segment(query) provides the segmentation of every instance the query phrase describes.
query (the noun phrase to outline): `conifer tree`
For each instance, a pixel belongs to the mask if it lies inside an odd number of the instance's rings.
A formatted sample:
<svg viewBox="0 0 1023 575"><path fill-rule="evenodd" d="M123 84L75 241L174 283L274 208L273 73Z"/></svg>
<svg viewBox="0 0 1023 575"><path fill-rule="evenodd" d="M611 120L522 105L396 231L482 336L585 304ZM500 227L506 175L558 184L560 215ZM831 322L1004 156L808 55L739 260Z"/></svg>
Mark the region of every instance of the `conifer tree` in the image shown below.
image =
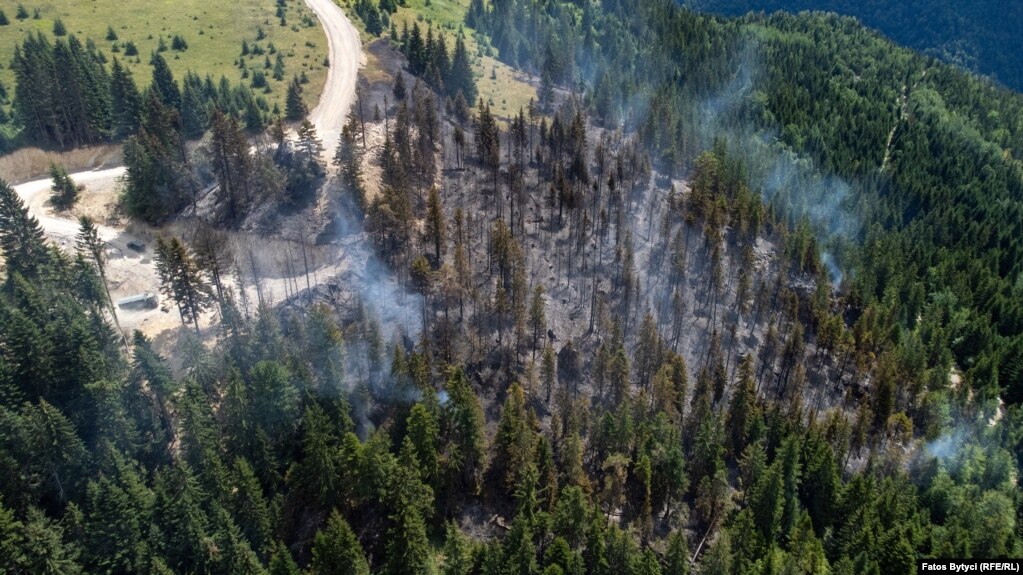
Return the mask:
<svg viewBox="0 0 1023 575"><path fill-rule="evenodd" d="M331 516L325 528L317 533L313 543L311 569L312 575L370 575L369 566L361 546L351 528L341 515L335 511Z"/></svg>
<svg viewBox="0 0 1023 575"><path fill-rule="evenodd" d="M220 457L220 439L216 432L214 414L207 401L207 397L202 388L203 384L199 377L193 377L185 382L183 395L178 403L181 423L180 427L181 451L184 460L194 472L199 485L204 493L220 502L224 502L228 497L228 467ZM200 375L205 368L197 365L193 370ZM217 516L214 520L221 521Z"/></svg>
<svg viewBox="0 0 1023 575"><path fill-rule="evenodd" d="M78 187L63 167L56 164L51 164L49 173L52 181L51 190L51 201L56 209L63 211L69 209L74 206L78 198Z"/></svg>
<svg viewBox="0 0 1023 575"><path fill-rule="evenodd" d="M65 102L79 102L74 105L80 110L77 115L78 132L82 142L91 143L105 139L110 133L111 123L110 78L105 68L106 59L99 52L91 40L87 40L84 46L74 35L68 37L66 44L68 57L66 67L62 62L64 41L58 41L55 45L55 57L57 61L58 69L69 69L73 71L74 86L64 84L69 91L64 93Z"/></svg>
<svg viewBox="0 0 1023 575"><path fill-rule="evenodd" d="M12 439L20 443L19 447L26 463L20 470L27 487L40 496L63 504L67 502L82 478L81 474L87 453L83 443L71 421L53 404L44 397L40 397L37 404L26 405L20 425L16 428L18 436ZM49 398L56 401L61 398L54 392Z"/></svg>
<svg viewBox="0 0 1023 575"><path fill-rule="evenodd" d="M690 476L698 496L703 495L704 499L702 507L702 519L707 522L713 519L719 509L720 497L719 483L722 478L718 476L724 471L722 431L719 419L715 414L709 413L700 421L693 449Z"/></svg>
<svg viewBox="0 0 1023 575"><path fill-rule="evenodd" d="M80 216L79 221L79 231L76 237L76 249L92 261L103 285L107 305L118 328L118 332L121 332L115 306L110 293L106 273L106 253L105 242L100 238L98 230L93 221L87 216ZM128 343L125 339L126 351Z"/></svg>
<svg viewBox="0 0 1023 575"><path fill-rule="evenodd" d="M735 457L741 455L745 448L750 427L757 416L756 396L753 369L753 356L747 353L740 366L739 380L729 406L726 424L730 453Z"/></svg>
<svg viewBox="0 0 1023 575"><path fill-rule="evenodd" d="M460 33L456 39L455 47L451 63L451 69L449 77L445 79L445 85L448 89L449 95L456 98L459 93L463 96L466 102L475 102L478 94L470 58L463 37Z"/></svg>
<svg viewBox="0 0 1023 575"><path fill-rule="evenodd" d="M9 278L16 272L28 278L34 278L50 257L44 241L43 233L37 220L29 214L20 197L5 181L0 180L0 246Z"/></svg>
<svg viewBox="0 0 1023 575"><path fill-rule="evenodd" d="M342 130L335 156L332 163L338 169L343 181L353 193L356 205L359 209L360 215L368 207L366 199L361 167L362 151L357 148L354 129L354 116Z"/></svg>
<svg viewBox="0 0 1023 575"><path fill-rule="evenodd" d="M32 506L27 510L23 532L24 536L19 555L21 560L11 572L16 573L59 573L76 574L81 573L81 567L78 562L79 550L76 545L65 542L65 530L62 524L49 518L39 508Z"/></svg>
<svg viewBox="0 0 1023 575"><path fill-rule="evenodd" d="M278 51L275 61L273 69L273 76L274 80L279 81L283 81L285 77L285 68L283 54Z"/></svg>
<svg viewBox="0 0 1023 575"><path fill-rule="evenodd" d="M488 105L480 99L475 127L475 141L478 157L483 166L492 172L492 182L495 195L498 194L498 181L497 177L500 165L500 137L496 121ZM499 200L496 206L500 218L502 208Z"/></svg>
<svg viewBox="0 0 1023 575"><path fill-rule="evenodd" d="M147 502L138 498L138 493L127 490L110 478L103 476L87 485L85 512L86 521L83 525L83 559L86 567L96 572L132 572L142 560L142 556L147 550L145 530L149 519L145 511Z"/></svg>
<svg viewBox="0 0 1023 575"><path fill-rule="evenodd" d="M169 402L177 389L170 370L161 356L153 350L152 343L140 331L134 331L133 342L132 371L129 378L128 385L124 390L126 407L131 417L138 423L140 431L149 448L153 460L162 462L161 451L165 452L167 443L173 438L173 432Z"/></svg>
<svg viewBox="0 0 1023 575"><path fill-rule="evenodd" d="M297 135L296 150L302 154L307 161L314 162L319 166L320 160L320 156L323 151L323 145L317 134L315 126L308 119L304 119L297 130Z"/></svg>
<svg viewBox="0 0 1023 575"><path fill-rule="evenodd" d="M439 425L435 413L422 402L415 404L411 409L408 420L408 435L415 449L416 458L425 481L432 483L437 478L439 461L438 451L439 439Z"/></svg>
<svg viewBox="0 0 1023 575"><path fill-rule="evenodd" d="M155 90L149 90L142 127L137 135L129 138L124 147L124 158L126 170L126 180L122 201L128 213L152 222L160 221L183 206L187 198L185 192L190 183L190 174L187 169L183 155L184 147L181 137L177 110L164 105Z"/></svg>
<svg viewBox="0 0 1023 575"><path fill-rule="evenodd" d="M114 135L119 138L125 138L137 132L142 122L142 103L140 95L130 71L123 67L118 59L114 57L111 72L111 106L112 128Z"/></svg>
<svg viewBox="0 0 1023 575"><path fill-rule="evenodd" d="M446 456L449 466L449 478L455 486L459 486L473 493L477 492L482 474L485 454L484 449L485 436L483 428L484 418L480 403L460 368L454 368L449 371L446 384L449 400L444 409L444 431L442 436L449 439Z"/></svg>
<svg viewBox="0 0 1023 575"><path fill-rule="evenodd" d="M161 284L161 292L167 297L173 300L177 306L183 324L187 321L193 324L198 335L200 315L210 306L212 299L212 290L194 258L185 245L177 238L165 239L161 237L157 242L155 253L156 265Z"/></svg>
<svg viewBox="0 0 1023 575"><path fill-rule="evenodd" d="M400 103L404 102L407 96L407 91L404 80L404 73L399 70L396 74L394 83L392 88L392 92L396 103Z"/></svg>
<svg viewBox="0 0 1023 575"><path fill-rule="evenodd" d="M804 475L799 482L799 499L806 509L816 534L822 535L834 523L842 489L840 473L832 447L819 433L809 435L803 447Z"/></svg>
<svg viewBox="0 0 1023 575"><path fill-rule="evenodd" d="M206 546L210 532L210 523L208 515L202 508L204 495L190 469L183 462L159 471L154 480L154 492L155 496L153 504L154 522L160 533L158 552L165 558L169 567L181 571L201 571L209 559Z"/></svg>
<svg viewBox="0 0 1023 575"><path fill-rule="evenodd" d="M469 575L473 565L472 547L468 538L462 533L454 522L449 522L446 526L446 532L444 548L444 560L443 575Z"/></svg>
<svg viewBox="0 0 1023 575"><path fill-rule="evenodd" d="M532 354L534 360L541 335L545 335L546 325L544 290L542 285L538 284L534 287L529 312L529 325L532 333L531 338Z"/></svg>
<svg viewBox="0 0 1023 575"><path fill-rule="evenodd" d="M302 88L296 75L288 86L286 97L285 117L288 121L297 122L304 118L307 114L307 108L302 99Z"/></svg>
<svg viewBox="0 0 1023 575"><path fill-rule="evenodd" d="M201 137L208 127L209 119L206 108L206 97L204 93L202 82L196 74L189 72L184 79L183 86L181 108L181 119L182 135L189 139L197 139Z"/></svg>
<svg viewBox="0 0 1023 575"><path fill-rule="evenodd" d="M441 262L441 247L445 243L446 227L438 189L434 185L430 190L427 202L427 234L434 246L434 255L436 264L439 266Z"/></svg>
<svg viewBox="0 0 1023 575"><path fill-rule="evenodd" d="M649 388L651 381L661 362L662 346L656 323L649 310L645 315L640 329L638 346L636 352L635 367L637 384L643 389Z"/></svg>
<svg viewBox="0 0 1023 575"><path fill-rule="evenodd" d="M297 425L296 421L299 414L299 391L295 386L293 373L279 361L265 360L257 363L250 369L249 374L253 416L258 425L274 443L283 442L290 438Z"/></svg>
<svg viewBox="0 0 1023 575"><path fill-rule="evenodd" d="M769 546L775 542L781 530L781 521L783 504L782 483L782 477L779 462L775 462L762 474L756 478L756 483L752 486L748 497L752 511L754 522L764 542Z"/></svg>
<svg viewBox="0 0 1023 575"><path fill-rule="evenodd" d="M101 56L93 44L84 47L76 37L60 38L53 45L40 33L29 35L21 45L16 46L11 66L16 79L14 110L29 139L42 144L64 146L93 143L106 136L110 128L110 85Z"/></svg>
<svg viewBox="0 0 1023 575"><path fill-rule="evenodd" d="M551 396L557 384L557 370L556 357L552 345L549 341L544 349L541 372L541 380L544 388L545 396L545 403L550 404Z"/></svg>
<svg viewBox="0 0 1023 575"><path fill-rule="evenodd" d="M248 144L237 121L233 117L229 117L214 109L212 120L212 138L213 168L220 185L220 193L226 205L228 221L234 221L239 217L243 208L248 204L250 197L250 158Z"/></svg>
<svg viewBox="0 0 1023 575"><path fill-rule="evenodd" d="M230 509L235 522L241 529L242 533L252 548L260 555L270 550L271 544L272 529L270 508L257 477L249 462L243 458L237 458L235 462L232 477L232 486L230 490Z"/></svg>
<svg viewBox="0 0 1023 575"><path fill-rule="evenodd" d="M688 575L690 564L690 557L686 538L685 531L681 529L677 529L671 533L668 539L668 546L665 555L665 571L666 575Z"/></svg>
<svg viewBox="0 0 1023 575"><path fill-rule="evenodd" d="M539 573L536 557L536 550L533 541L533 535L527 520L523 514L519 514L513 521L510 529L504 540L504 560L509 572L524 575L535 575Z"/></svg>
<svg viewBox="0 0 1023 575"><path fill-rule="evenodd" d="M154 52L149 63L153 66L152 77L152 89L159 97L164 106L176 109L180 109L181 105L181 94L180 89L166 61L159 52Z"/></svg>
<svg viewBox="0 0 1023 575"><path fill-rule="evenodd" d="M491 467L504 484L509 493L513 493L527 465L533 461L533 450L535 446L535 436L526 412L525 397L522 387L515 383L508 390L508 394L503 406L494 442L495 456Z"/></svg>
<svg viewBox="0 0 1023 575"><path fill-rule="evenodd" d="M787 539L795 527L800 515L799 496L798 489L801 478L800 451L800 442L798 437L790 437L782 443L780 452L777 457L776 461L781 467L783 504L781 519L781 534Z"/></svg>
<svg viewBox="0 0 1023 575"><path fill-rule="evenodd" d="M214 513L213 533L211 543L217 552L212 559L211 571L226 573L250 573L254 575L265 575L266 571L259 559L243 536L239 528L232 520L228 512L222 508L217 508Z"/></svg>
<svg viewBox="0 0 1023 575"><path fill-rule="evenodd" d="M275 544L269 563L269 575L301 575L302 573L287 548L281 542Z"/></svg>
<svg viewBox="0 0 1023 575"><path fill-rule="evenodd" d="M397 467L389 481L388 496L393 527L388 531L386 573L390 575L428 575L433 573L435 569L427 538L424 514L433 504L433 491L422 482L415 454L415 447L407 436L402 446Z"/></svg>
<svg viewBox="0 0 1023 575"><path fill-rule="evenodd" d="M341 454L337 447L340 441L336 434L332 429L330 420L322 408L315 404L307 409L302 420L303 432L301 443L305 456L302 461L294 464L288 474L288 482L292 492L306 504L323 509L330 509L342 501L345 494L339 482L341 478L339 467L342 463Z"/></svg>

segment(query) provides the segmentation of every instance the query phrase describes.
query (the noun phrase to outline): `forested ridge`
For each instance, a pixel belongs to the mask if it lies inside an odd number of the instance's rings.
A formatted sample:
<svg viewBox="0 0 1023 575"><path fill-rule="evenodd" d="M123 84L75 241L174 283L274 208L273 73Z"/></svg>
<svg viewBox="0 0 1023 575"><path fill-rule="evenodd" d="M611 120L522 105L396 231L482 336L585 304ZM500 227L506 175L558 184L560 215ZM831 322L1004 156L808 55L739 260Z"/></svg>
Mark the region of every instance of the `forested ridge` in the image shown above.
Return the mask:
<svg viewBox="0 0 1023 575"><path fill-rule="evenodd" d="M905 2L829 0L690 0L683 4L695 10L701 10L732 16L742 16L749 12L776 12L827 11L858 18L867 26L879 30L900 44L976 72L985 74L1018 91L1023 87L1023 67L1017 55L1022 47L1018 23L1023 16L1017 4L994 1L976 1L967 5L946 1L925 0Z"/></svg>
<svg viewBox="0 0 1023 575"><path fill-rule="evenodd" d="M193 79L180 84L154 61L154 83L136 94L139 118L126 144L125 211L155 223L189 213L196 226L161 237L155 250L163 297L181 318L179 355L165 358L141 332L124 339L113 327L102 243L86 218L74 247L50 245L11 188L0 184L0 243L4 264L0 320L0 567L11 573L184 573L534 575L845 573L914 574L920 557L1003 557L1023 554L1023 502L1018 485L1023 439L1021 226L1023 99L948 65L901 50L847 18L817 15L722 18L691 13L666 0L637 2L471 2L463 31L422 23L386 31L377 19L397 5L359 6L386 36L368 44L381 68L363 82L330 167L321 161L321 142L307 121L288 142L281 122L246 126L245 109ZM222 230L240 226L259 205L287 211L325 204L332 219L320 235L347 253L364 244L387 271L350 270L319 290L306 278L281 305L247 299L245 285L260 281L250 253L232 253ZM539 80L537 99L513 117L497 118L475 84L464 34ZM188 82L205 101L198 148L184 148ZM384 307L403 307L405 320L387 319ZM305 113L299 98L285 114L298 121Z"/></svg>
<svg viewBox="0 0 1023 575"><path fill-rule="evenodd" d="M520 3L501 3L479 25L495 28L495 46L515 62L521 61L554 81L570 77L593 78L589 99L596 116L607 125L631 121L668 169L686 167L699 150L710 146L715 138L730 138L736 147L755 149L744 157L754 191L759 189L775 212L793 222L806 215L850 272L849 301L911 328L927 300L944 291L955 298L963 338L951 346L956 362L1017 398L1020 375L1020 247L1022 166L1016 156L1023 141L1023 98L943 64L899 49L848 18L826 15L752 17L736 21L694 14L660 3L644 3L637 11L617 3L605 3L609 24L583 9L579 33L566 35L576 14L563 15L558 25L521 19L528 13ZM809 169L792 169L777 160L791 151L812 161ZM833 175L844 178L849 193L813 183ZM634 44L616 29L618 21L635 29ZM822 205L841 216L825 220L814 215ZM480 9L477 2L468 11L471 22ZM552 43L567 44L575 50L554 49ZM847 243L866 247L849 251Z"/></svg>

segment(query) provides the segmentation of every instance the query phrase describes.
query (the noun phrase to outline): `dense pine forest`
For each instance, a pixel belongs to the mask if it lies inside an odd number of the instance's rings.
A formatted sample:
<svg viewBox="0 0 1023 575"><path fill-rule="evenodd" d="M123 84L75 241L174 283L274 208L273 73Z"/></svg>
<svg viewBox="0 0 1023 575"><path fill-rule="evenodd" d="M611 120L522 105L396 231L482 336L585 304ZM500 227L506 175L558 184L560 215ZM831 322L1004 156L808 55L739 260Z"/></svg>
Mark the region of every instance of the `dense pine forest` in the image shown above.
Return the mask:
<svg viewBox="0 0 1023 575"><path fill-rule="evenodd" d="M829 11L858 18L867 26L879 30L900 44L991 77L1018 91L1023 89L1023 66L1015 56L1022 47L1018 23L1023 16L1019 4L984 0L965 5L948 1L920 0L907 2L828 0L689 0L683 4L693 9L734 16L742 16L749 12L804 11Z"/></svg>
<svg viewBox="0 0 1023 575"><path fill-rule="evenodd" d="M249 89L190 75L179 82L155 54L151 86L139 90L130 74L97 58L87 42L33 38L20 47L16 63L45 62L65 87L34 99L34 77L19 76L14 112L38 136L63 147L111 137L125 138L122 210L132 218L166 226L153 251L165 304L182 320L173 357L141 332L121 334L106 275L107 251L86 217L73 247L50 243L10 185L0 185L0 570L12 573L179 573L538 575L835 573L914 574L920 557L1019 557L1023 552L1023 502L1018 485L1023 445L1023 166L1023 98L942 62L901 49L850 19L826 15L719 17L691 13L672 2L472 0L460 29L420 21L390 26L398 4L359 2L372 59L336 148L326 150L302 103L300 78L291 81L287 110L267 111ZM296 213L312 214L295 268L305 270L283 301L246 295L261 283L252 255L231 250L226 234ZM498 117L477 83L479 53L491 53L529 76L537 97L514 117ZM339 259L365 258L321 284L303 259L313 243L338 247Z"/></svg>

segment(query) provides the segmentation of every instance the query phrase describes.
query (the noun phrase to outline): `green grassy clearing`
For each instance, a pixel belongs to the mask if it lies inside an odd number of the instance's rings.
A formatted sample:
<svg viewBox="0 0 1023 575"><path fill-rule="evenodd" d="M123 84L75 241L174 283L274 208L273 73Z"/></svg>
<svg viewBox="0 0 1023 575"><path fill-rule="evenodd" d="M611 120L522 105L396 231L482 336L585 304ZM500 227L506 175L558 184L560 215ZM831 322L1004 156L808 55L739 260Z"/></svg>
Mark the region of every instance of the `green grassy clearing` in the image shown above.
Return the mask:
<svg viewBox="0 0 1023 575"><path fill-rule="evenodd" d="M0 0L0 6L11 23L0 27L0 78L13 99L14 78L8 66L16 45L30 33L41 32L53 42L54 21L59 18L69 34L92 39L108 58L117 57L130 67L140 87L148 85L150 77L149 55L158 48L161 37L168 48L163 54L180 82L187 70L192 70L203 76L210 74L216 81L223 75L233 82L250 82L251 78L244 80L237 64L243 40L264 50L262 55L250 54L246 59L246 68L262 70L268 56L272 66L277 55L269 55L268 47L271 42L284 56L285 79L279 83L272 78L272 69L265 71L271 92L263 94L272 108L276 102L283 109L287 85L292 76L305 72L309 80L304 95L310 107L315 105L326 79L327 69L323 64L327 51L327 40L314 14L302 0L286 0L286 25L281 25L275 0L233 0L225 2L211 2L207 0L60 0L22 1L30 16L23 20L16 19L18 0ZM183 37L189 47L184 51L171 50L172 38L176 35ZM129 40L137 46L138 57L125 57L124 46ZM114 41L107 40L108 26L112 27L118 39ZM266 38L256 41L260 27ZM39 18L32 16L38 8ZM116 43L118 52L112 50Z"/></svg>
<svg viewBox="0 0 1023 575"><path fill-rule="evenodd" d="M467 48L473 57L473 64L480 96L491 105L492 110L499 118L509 118L517 114L520 108L525 109L530 99L536 97L536 89L523 79L521 73L487 54L489 47L480 48L472 29L464 26L464 17L469 5L469 0L407 0L407 5L399 8L391 18L399 32L406 21L410 27L417 20L424 32L427 25L432 23L435 33L443 32L447 38L449 51L453 49L455 36L460 28L465 31ZM346 1L340 5L349 13L365 37L364 27ZM385 29L384 36L389 35Z"/></svg>

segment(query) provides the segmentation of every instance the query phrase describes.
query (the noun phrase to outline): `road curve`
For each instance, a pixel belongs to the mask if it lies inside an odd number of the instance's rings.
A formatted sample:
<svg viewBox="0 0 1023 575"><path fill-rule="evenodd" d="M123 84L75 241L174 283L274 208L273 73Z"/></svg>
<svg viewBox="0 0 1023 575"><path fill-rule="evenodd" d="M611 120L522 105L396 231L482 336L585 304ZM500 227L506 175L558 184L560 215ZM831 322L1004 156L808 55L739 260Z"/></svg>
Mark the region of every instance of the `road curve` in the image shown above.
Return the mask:
<svg viewBox="0 0 1023 575"><path fill-rule="evenodd" d="M359 34L345 14L333 0L304 0L318 17L327 37L329 66L328 77L318 103L309 116L325 146L324 156L329 159L332 155L349 110L355 98L358 71L364 61ZM124 229L97 224L99 235L108 245L112 253L119 254L111 263L111 271L129 279L123 294L119 288L111 288L117 298L140 290L157 291L155 269L148 251L144 254L136 254L127 248L127 242L135 237ZM45 233L58 244L72 249L79 226L77 219L55 213L45 204L50 195L51 179L45 178L19 184L14 187L31 214L36 217ZM84 185L86 189L111 189L126 171L123 165L109 169L81 171L69 174L76 184ZM159 315L159 310L146 310L137 312L118 312L132 317L121 326L129 329Z"/></svg>
<svg viewBox="0 0 1023 575"><path fill-rule="evenodd" d="M309 116L325 146L325 154L332 154L340 132L355 96L358 71L364 59L359 33L338 5L331 0L306 0L307 5L315 12L324 29L328 42L329 72L320 100ZM59 216L45 209L44 204L49 195L51 180L46 178L28 182L15 186L16 191L47 234L63 239L72 239L77 232L78 220ZM73 180L88 187L112 185L124 172L123 166L109 169L83 171L70 174ZM103 237L107 239L122 234L121 230L105 227L100 230Z"/></svg>
<svg viewBox="0 0 1023 575"><path fill-rule="evenodd" d="M354 102L358 71L364 60L359 34L346 15L333 0L306 0L307 5L316 13L326 33L328 43L329 65L328 77L317 106L311 111L309 119L315 125L328 153L332 153L351 106Z"/></svg>
<svg viewBox="0 0 1023 575"><path fill-rule="evenodd" d="M52 181L48 178L27 182L13 187L32 215L36 217L44 231L52 237L61 241L72 241L80 228L77 219L70 217L57 215L46 209L45 204L51 193ZM76 184L92 187L106 187L116 185L116 181L126 172L123 166L108 169L78 172L72 175ZM120 234L119 230L106 226L97 226L102 239L109 241Z"/></svg>

